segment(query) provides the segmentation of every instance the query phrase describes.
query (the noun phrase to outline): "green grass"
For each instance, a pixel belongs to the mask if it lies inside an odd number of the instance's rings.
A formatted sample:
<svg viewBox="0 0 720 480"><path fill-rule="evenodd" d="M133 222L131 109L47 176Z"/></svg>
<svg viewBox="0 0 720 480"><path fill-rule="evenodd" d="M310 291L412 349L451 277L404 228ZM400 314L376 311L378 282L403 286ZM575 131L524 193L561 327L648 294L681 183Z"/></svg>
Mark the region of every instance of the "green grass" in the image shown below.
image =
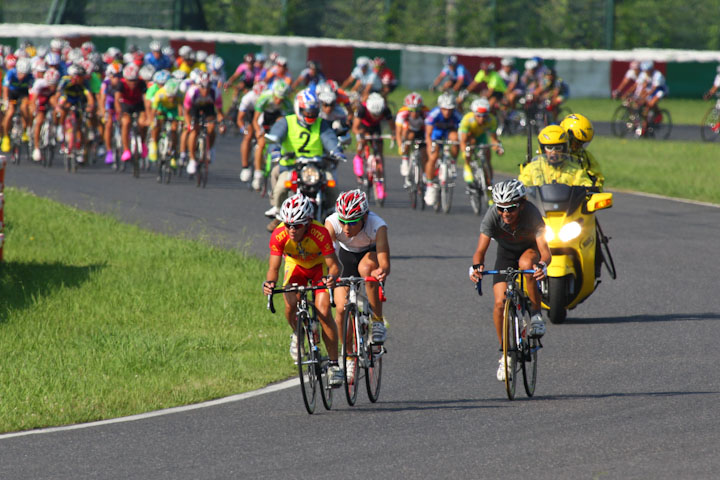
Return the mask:
<svg viewBox="0 0 720 480"><path fill-rule="evenodd" d="M110 217L84 212L10 188L6 191L6 230L5 261L0 268L0 403L0 431L5 432L110 418L211 399L254 389L293 374L294 368L287 354L289 329L283 315L269 315L260 288L266 268L265 262L201 242L163 236L121 223Z"/></svg>
<svg viewBox="0 0 720 480"><path fill-rule="evenodd" d="M606 180L605 187L611 189L632 190L720 204L720 190L717 185L720 178L715 167L718 157L718 145L701 142L693 142L614 139L610 137L595 137L589 148L599 162ZM518 173L518 164L524 161L527 142L526 137L506 137L502 139L506 150L504 157L493 155L492 162L496 171L514 175ZM537 148L537 141L533 137L533 148Z"/></svg>

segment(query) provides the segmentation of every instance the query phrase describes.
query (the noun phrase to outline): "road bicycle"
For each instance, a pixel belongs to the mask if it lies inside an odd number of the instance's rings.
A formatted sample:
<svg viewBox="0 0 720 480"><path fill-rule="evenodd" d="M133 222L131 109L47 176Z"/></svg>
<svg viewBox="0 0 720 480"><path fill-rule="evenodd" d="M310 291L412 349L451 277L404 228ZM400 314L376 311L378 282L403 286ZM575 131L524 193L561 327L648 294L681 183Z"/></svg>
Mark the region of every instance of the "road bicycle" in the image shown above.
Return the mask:
<svg viewBox="0 0 720 480"><path fill-rule="evenodd" d="M174 147L173 136L178 134L172 131L172 122L169 118L164 120L163 127L160 131L158 142L158 156L159 160L157 182L160 183L169 184L173 173L173 169L170 161L177 156Z"/></svg>
<svg viewBox="0 0 720 480"><path fill-rule="evenodd" d="M657 105L651 109L646 116L644 113L644 106L631 99L625 99L620 106L618 106L613 114L611 121L611 130L614 135L621 138L631 135L637 138L658 138L665 139L669 138L672 128L672 118L670 112L666 109L661 109Z"/></svg>
<svg viewBox="0 0 720 480"><path fill-rule="evenodd" d="M701 127L701 135L703 140L710 142L716 140L720 134L720 93L716 93L716 103L707 111L702 120Z"/></svg>
<svg viewBox="0 0 720 480"><path fill-rule="evenodd" d="M267 307L272 313L276 312L273 302L273 295L288 292L295 292L299 294L299 299L297 304L295 333L297 337L297 354L296 359L302 395L305 407L309 414L313 414L316 406L317 391L320 391L323 404L326 410L331 410L333 399L333 389L328 382L329 358L320 351L321 325L317 317L317 312L314 303L308 298L313 291L327 289L325 285L315 286L292 284L279 289L273 289L272 294L268 295ZM332 291L328 289L331 297L332 304Z"/></svg>
<svg viewBox="0 0 720 480"><path fill-rule="evenodd" d="M61 150L64 154L64 160L65 170L76 174L78 165L84 164L85 160L85 147L82 141L86 138L85 133L85 128L84 115L81 109L85 108L82 103L77 105L72 105L65 118L64 132L65 136L63 146Z"/></svg>
<svg viewBox="0 0 720 480"><path fill-rule="evenodd" d="M13 164L19 164L24 155L27 159L29 156L29 143L22 140L24 130L22 124L21 114L19 105L17 105L11 121L10 139L11 143L11 160Z"/></svg>
<svg viewBox="0 0 720 480"><path fill-rule="evenodd" d="M364 171L362 175L358 175L359 172L355 172L358 181L369 198L372 195L376 205L384 206L385 197L385 193L383 160L381 152L381 142L385 139L393 139L392 135L365 135L361 138L366 140L365 146L360 153L360 157L363 159Z"/></svg>
<svg viewBox="0 0 720 480"><path fill-rule="evenodd" d="M384 284L373 277L342 277L338 279L337 286L349 288L344 309L341 356L343 360L343 369L345 376L344 386L348 404L352 406L356 403L359 385L364 376L368 396L371 402L375 403L379 397L382 374L382 359L386 352L385 345L375 345L371 342L370 321L373 314L363 287L368 282L379 283L380 300L385 302L384 289Z"/></svg>
<svg viewBox="0 0 720 480"><path fill-rule="evenodd" d="M48 109L46 112L45 119L43 123L40 127L39 141L37 147L41 152L41 160L43 167L51 167L55 152L56 139L55 135L54 114L52 109Z"/></svg>
<svg viewBox="0 0 720 480"><path fill-rule="evenodd" d="M469 196L472 209L476 215L481 216L487 210L489 203L489 193L491 178L490 169L486 159L488 150L491 146L483 143L476 145L467 145L465 152L465 160L470 165L473 176L473 181L467 184L466 192Z"/></svg>
<svg viewBox="0 0 720 480"><path fill-rule="evenodd" d="M535 271L531 269L523 270L509 268L501 270L490 270L482 272L482 276L491 275L504 275L507 285L503 310L502 340L503 362L505 373L505 388L509 400L514 400L519 369L522 371L524 387L528 397L533 397L536 387L538 356L538 352L542 347L540 339L526 335L526 331L530 325L530 301L524 290L524 279L523 274L531 274ZM481 281L477 281L476 287L478 292L482 296Z"/></svg>
<svg viewBox="0 0 720 480"><path fill-rule="evenodd" d="M442 151L438 158L438 164L434 181L437 185L440 193L438 201L435 202L434 209L438 213L441 209L446 215L450 211L452 204L452 199L457 173L456 159L451 154L450 150L452 145L458 145L460 142L448 140L437 140L433 141L433 146L442 146Z"/></svg>
<svg viewBox="0 0 720 480"><path fill-rule="evenodd" d="M198 132L196 140L197 144L195 153L198 165L195 175L196 179L196 186L199 187L205 188L207 184L209 165L210 160L209 141L205 116L201 113L194 127L198 129Z"/></svg>
<svg viewBox="0 0 720 480"><path fill-rule="evenodd" d="M133 175L135 178L139 178L141 169L143 166L144 161L142 157L142 137L140 133L138 122L138 113L133 113L131 116L131 120L129 134L131 156L131 160L133 168Z"/></svg>
<svg viewBox="0 0 720 480"><path fill-rule="evenodd" d="M407 191L409 195L410 203L412 209L416 209L419 204L421 210L425 209L424 197L426 185L423 179L423 163L422 159L425 146L424 140L415 139L417 140L405 141L404 144L409 145L411 149L409 157L409 172L405 179L404 187Z"/></svg>

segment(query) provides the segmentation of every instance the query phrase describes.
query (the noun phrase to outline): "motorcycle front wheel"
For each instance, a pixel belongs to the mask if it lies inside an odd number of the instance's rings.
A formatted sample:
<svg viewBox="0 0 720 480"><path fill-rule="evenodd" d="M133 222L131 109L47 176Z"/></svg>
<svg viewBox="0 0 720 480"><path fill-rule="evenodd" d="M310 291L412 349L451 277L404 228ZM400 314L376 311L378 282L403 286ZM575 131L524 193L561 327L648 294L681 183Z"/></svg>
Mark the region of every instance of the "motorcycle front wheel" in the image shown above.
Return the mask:
<svg viewBox="0 0 720 480"><path fill-rule="evenodd" d="M548 294L549 318L551 323L556 324L561 324L566 320L567 314L567 310L566 308L568 296L569 277L549 277Z"/></svg>

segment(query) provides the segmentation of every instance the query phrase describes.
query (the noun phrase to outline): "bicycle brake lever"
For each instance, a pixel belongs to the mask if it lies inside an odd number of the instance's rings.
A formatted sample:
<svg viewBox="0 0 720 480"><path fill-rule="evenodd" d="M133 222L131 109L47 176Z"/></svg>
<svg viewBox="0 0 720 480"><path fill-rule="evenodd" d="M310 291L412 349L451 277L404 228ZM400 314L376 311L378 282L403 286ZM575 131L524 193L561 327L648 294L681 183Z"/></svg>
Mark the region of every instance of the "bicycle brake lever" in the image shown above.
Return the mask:
<svg viewBox="0 0 720 480"><path fill-rule="evenodd" d="M479 296L481 296L483 295L482 292L481 280L479 280L475 285L476 290L477 290Z"/></svg>
<svg viewBox="0 0 720 480"><path fill-rule="evenodd" d="M273 296L274 295L271 294L267 295L267 309L269 309L273 314L276 313L275 308L273 302Z"/></svg>

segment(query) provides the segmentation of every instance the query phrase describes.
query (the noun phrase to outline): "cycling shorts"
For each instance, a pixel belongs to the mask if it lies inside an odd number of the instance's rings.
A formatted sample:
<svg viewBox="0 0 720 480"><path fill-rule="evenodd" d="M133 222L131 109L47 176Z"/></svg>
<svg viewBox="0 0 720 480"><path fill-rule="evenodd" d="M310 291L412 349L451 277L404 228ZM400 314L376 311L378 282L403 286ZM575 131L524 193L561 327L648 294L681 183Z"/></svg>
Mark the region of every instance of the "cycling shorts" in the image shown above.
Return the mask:
<svg viewBox="0 0 720 480"><path fill-rule="evenodd" d="M29 97L29 90L27 89L9 89L8 92L8 99L11 100L19 100L25 97Z"/></svg>
<svg viewBox="0 0 720 480"><path fill-rule="evenodd" d="M160 105L157 109L157 115L167 119L173 121L179 118L179 113L177 107L173 109L168 109Z"/></svg>
<svg viewBox="0 0 720 480"><path fill-rule="evenodd" d="M38 112L45 112L47 111L51 96L43 95L36 95L38 96L34 97L36 102ZM33 96L31 96L32 100Z"/></svg>
<svg viewBox="0 0 720 480"><path fill-rule="evenodd" d="M518 260L525 251L516 252L504 248L498 244L496 258L494 268L496 270L500 270L510 268L519 268ZM507 281L504 275L493 275L493 285ZM538 258L541 258L536 246L534 249Z"/></svg>
<svg viewBox="0 0 720 480"><path fill-rule="evenodd" d="M191 117L196 119L200 117L202 113L207 119L212 117L213 119L216 115L215 107L212 103L207 105L194 105L190 107L189 113Z"/></svg>
<svg viewBox="0 0 720 480"><path fill-rule="evenodd" d="M362 134L370 136L381 135L382 133L381 129L381 125L379 124L371 126L363 125L361 123L360 128L361 134Z"/></svg>
<svg viewBox="0 0 720 480"><path fill-rule="evenodd" d="M456 130L434 129L433 130L431 134L431 140L435 141L436 140L444 140L448 138L449 133L453 131L458 131Z"/></svg>
<svg viewBox="0 0 720 480"><path fill-rule="evenodd" d="M309 281L314 287L323 283L322 279L327 273L327 267L324 262L309 268L305 268L297 264L292 261L288 261L286 256L283 286L289 285L295 283L302 285L307 285Z"/></svg>
<svg viewBox="0 0 720 480"><path fill-rule="evenodd" d="M135 113L140 114L145 111L144 103L142 102L131 104L121 103L120 102L122 113L131 115Z"/></svg>
<svg viewBox="0 0 720 480"><path fill-rule="evenodd" d="M356 276L360 276L358 269L359 263L366 254L370 252L376 252L376 245L374 245L361 252L351 252L343 248L339 248L338 256L341 266L341 277Z"/></svg>

